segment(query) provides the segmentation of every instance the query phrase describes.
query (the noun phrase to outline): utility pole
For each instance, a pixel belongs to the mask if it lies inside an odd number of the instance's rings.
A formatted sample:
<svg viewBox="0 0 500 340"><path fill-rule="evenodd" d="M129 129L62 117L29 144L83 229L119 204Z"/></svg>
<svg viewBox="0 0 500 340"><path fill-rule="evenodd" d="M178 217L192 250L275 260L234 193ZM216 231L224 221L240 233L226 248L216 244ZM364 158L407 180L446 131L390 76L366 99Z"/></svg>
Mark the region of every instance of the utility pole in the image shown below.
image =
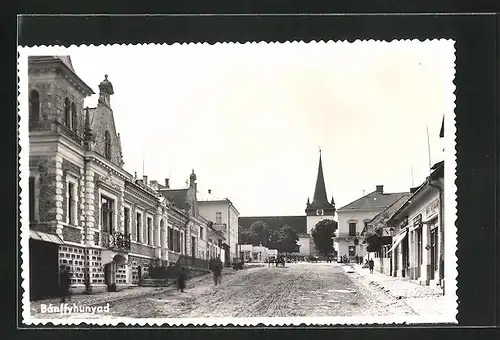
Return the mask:
<svg viewBox="0 0 500 340"><path fill-rule="evenodd" d="M428 154L429 170L429 175L431 171L431 155L430 142L428 126L426 126L427 134L428 150Z"/></svg>

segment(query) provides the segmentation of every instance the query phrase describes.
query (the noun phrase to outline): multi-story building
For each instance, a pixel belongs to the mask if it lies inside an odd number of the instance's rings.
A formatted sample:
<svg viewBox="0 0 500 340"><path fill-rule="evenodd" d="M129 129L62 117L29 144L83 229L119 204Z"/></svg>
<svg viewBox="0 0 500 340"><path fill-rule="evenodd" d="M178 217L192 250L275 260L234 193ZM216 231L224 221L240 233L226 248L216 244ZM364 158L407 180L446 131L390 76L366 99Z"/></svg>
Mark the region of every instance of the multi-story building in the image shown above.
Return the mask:
<svg viewBox="0 0 500 340"><path fill-rule="evenodd" d="M409 193L384 193L383 185L377 185L376 190L342 207L337 210L338 216L338 230L335 239L335 247L338 251L338 256L346 256L353 260L357 256L366 256L366 249L362 246L361 235L363 229L367 227L369 223L375 216L400 199Z"/></svg>
<svg viewBox="0 0 500 340"><path fill-rule="evenodd" d="M95 108L84 108L84 99L95 92L77 75L68 56L41 56L28 58L29 100L29 216L30 226L29 265L30 298L37 299L57 294L59 265L70 267L72 293L93 292L120 289L139 282L139 276L147 276L150 267L159 263L175 261L174 253L199 256L198 249L191 244L198 244L200 225L206 223L163 197L148 184L146 175L143 179L138 179L127 172L124 168L120 136L116 129L111 101L113 87L107 76L99 85L99 98Z"/></svg>
<svg viewBox="0 0 500 340"><path fill-rule="evenodd" d="M238 235L238 222L239 212L231 201L227 199L216 200L198 201L197 206L199 210L199 214L209 221L213 222L213 228L217 231L221 232L225 240L221 245L224 250L224 258L220 259L228 266L233 260L233 259L238 257L238 246L239 242Z"/></svg>
<svg viewBox="0 0 500 340"><path fill-rule="evenodd" d="M439 162L432 167L432 172L425 182L414 191L408 201L387 221L387 225L395 230L392 246L388 251L392 256L392 275L411 279L427 285L439 285L443 286L444 272L444 221L443 215L444 207L444 162Z"/></svg>

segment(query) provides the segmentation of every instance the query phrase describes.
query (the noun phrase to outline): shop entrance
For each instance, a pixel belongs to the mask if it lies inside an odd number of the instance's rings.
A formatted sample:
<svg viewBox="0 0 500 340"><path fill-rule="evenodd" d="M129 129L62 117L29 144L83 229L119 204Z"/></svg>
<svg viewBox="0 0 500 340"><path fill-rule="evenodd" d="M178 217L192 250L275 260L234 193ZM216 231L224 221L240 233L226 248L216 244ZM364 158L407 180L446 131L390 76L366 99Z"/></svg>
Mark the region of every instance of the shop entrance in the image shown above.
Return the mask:
<svg viewBox="0 0 500 340"><path fill-rule="evenodd" d="M29 267L30 273L30 277L29 281L30 287L30 300L34 301L59 295L58 282L59 269L58 258L59 244L30 239L29 244L30 263Z"/></svg>

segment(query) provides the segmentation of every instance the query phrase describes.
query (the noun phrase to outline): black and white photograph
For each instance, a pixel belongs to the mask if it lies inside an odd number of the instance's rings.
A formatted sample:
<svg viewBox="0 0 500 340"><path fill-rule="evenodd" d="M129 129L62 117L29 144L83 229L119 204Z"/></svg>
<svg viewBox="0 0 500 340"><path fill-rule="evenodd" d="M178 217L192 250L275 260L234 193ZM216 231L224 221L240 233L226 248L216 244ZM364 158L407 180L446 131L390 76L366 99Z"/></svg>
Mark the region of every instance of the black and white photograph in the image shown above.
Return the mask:
<svg viewBox="0 0 500 340"><path fill-rule="evenodd" d="M455 122L455 47L452 39L427 40L252 43L37 46L18 48L20 175L21 196L22 320L27 325L76 325L87 322L96 325L297 325L344 325L457 323L457 230Z"/></svg>

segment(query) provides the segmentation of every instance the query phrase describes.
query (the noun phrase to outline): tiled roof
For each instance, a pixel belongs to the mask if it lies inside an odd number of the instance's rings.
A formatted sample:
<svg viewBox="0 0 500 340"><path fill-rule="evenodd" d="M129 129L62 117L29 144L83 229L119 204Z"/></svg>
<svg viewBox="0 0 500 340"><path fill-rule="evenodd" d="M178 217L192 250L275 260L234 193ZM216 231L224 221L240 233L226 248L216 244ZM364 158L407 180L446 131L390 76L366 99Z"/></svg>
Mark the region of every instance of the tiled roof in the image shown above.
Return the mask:
<svg viewBox="0 0 500 340"><path fill-rule="evenodd" d="M385 222L389 220L408 200L412 195L409 193L404 193L401 197L384 210L378 214L368 223L368 227L379 227L385 224ZM365 232L365 229L362 231Z"/></svg>
<svg viewBox="0 0 500 340"><path fill-rule="evenodd" d="M263 221L268 225L270 229L277 230L283 225L287 225L293 228L297 234L302 234L307 233L307 227L306 216L266 216L262 217L239 217L238 222L239 226L248 229L251 225L253 223L257 221Z"/></svg>
<svg viewBox="0 0 500 340"><path fill-rule="evenodd" d="M404 192L402 193L383 193L376 191L374 191L348 204L337 210L340 212L348 210L376 209L377 208L385 208L389 206L398 200L409 193Z"/></svg>
<svg viewBox="0 0 500 340"><path fill-rule="evenodd" d="M190 208L188 203L187 200L188 189L163 189L159 190L161 194L171 201L179 208L187 210Z"/></svg>

